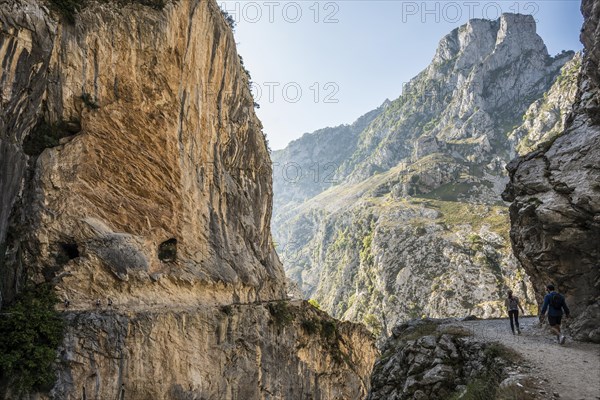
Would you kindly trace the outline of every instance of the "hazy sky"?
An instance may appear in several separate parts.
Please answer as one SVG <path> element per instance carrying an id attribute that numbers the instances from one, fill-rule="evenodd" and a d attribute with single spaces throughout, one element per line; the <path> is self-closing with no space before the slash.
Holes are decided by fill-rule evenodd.
<path id="1" fill-rule="evenodd" d="M 442 37 L 471 18 L 496 19 L 501 12 L 515 12 L 534 15 L 538 23 L 538 32 L 545 41 L 550 53 L 554 55 L 562 50 L 580 50 L 579 34 L 583 19 L 580 12 L 580 2 L 567 0 L 521 1 L 369 1 L 357 0 L 335 1 L 216 1 L 238 21 L 235 33 L 238 50 L 252 76 L 255 98 L 260 105 L 259 114 L 272 149 L 280 149 L 304 133 L 328 126 L 351 123 L 359 116 L 379 106 L 386 98 L 395 99 L 400 95 L 403 83 L 408 81 L 429 64 Z"/>

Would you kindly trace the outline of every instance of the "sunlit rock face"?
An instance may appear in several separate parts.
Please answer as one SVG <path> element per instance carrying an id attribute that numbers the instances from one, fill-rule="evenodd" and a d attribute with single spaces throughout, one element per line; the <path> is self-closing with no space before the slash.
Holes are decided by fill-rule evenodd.
<path id="1" fill-rule="evenodd" d="M 0 94 L 0 249 L 2 303 L 8 305 L 27 280 L 52 282 L 61 297 L 70 300 L 67 335 L 60 354 L 59 379 L 52 393 L 61 398 L 185 399 L 194 397 L 223 399 L 285 397 L 289 393 L 313 393 L 315 399 L 357 398 L 365 394 L 375 353 L 369 333 L 354 325 L 338 326 L 330 340 L 303 331 L 301 316 L 313 312 L 297 305 L 289 309 L 295 323 L 280 327 L 264 303 L 286 298 L 285 277 L 271 240 L 272 180 L 270 158 L 250 92 L 248 76 L 240 62 L 232 32 L 214 0 L 184 0 L 166 4 L 162 9 L 137 4 L 89 3 L 71 23 L 36 0 L 22 0 L 0 4 L 0 58 L 2 62 Z M 240 304 L 223 312 L 219 307 Z M 325 321 L 328 317 L 318 314 L 313 318 Z M 342 339 L 347 347 L 338 352 Z M 108 297 L 114 305 L 107 311 Z"/>
<path id="2" fill-rule="evenodd" d="M 583 0 L 582 9 L 585 21 L 581 36 L 584 52 L 575 105 L 563 131 L 542 148 L 514 160 L 509 166 L 511 180 L 504 197 L 511 202 L 511 236 L 515 253 L 530 276 L 537 292 L 538 301 L 541 301 L 547 284 L 554 283 L 566 296 L 574 317 L 569 326 L 573 334 L 579 339 L 600 342 L 600 329 L 597 324 L 600 317 L 600 203 L 600 120 L 599 116 L 600 80 L 598 69 L 600 58 L 600 31 L 598 25 L 600 6 L 597 2 Z"/>
<path id="3" fill-rule="evenodd" d="M 28 245 L 41 273 L 57 267 L 53 259 L 64 243 L 76 245 L 80 256 L 51 274 L 62 278 L 61 290 L 77 305 L 108 294 L 119 297 L 112 284 L 102 289 L 94 280 L 120 282 L 143 298 L 152 276 L 161 275 L 161 286 L 183 283 L 191 290 L 207 285 L 221 288 L 222 296 L 247 300 L 281 297 L 283 276 L 270 242 L 271 184 L 268 154 L 243 69 L 236 53 L 233 38 L 216 5 L 206 1 L 170 4 L 161 12 L 134 4 L 121 11 L 113 5 L 94 5 L 84 10 L 73 25 L 56 23 L 35 1 L 3 10 L 7 18 L 5 28 L 3 63 L 11 67 L 3 72 L 3 108 L 13 121 L 2 121 L 2 146 L 16 146 L 14 158 L 22 157 L 18 144 L 26 150 L 45 133 L 42 123 L 61 132 L 61 144 L 43 151 L 38 157 L 28 157 L 30 173 L 26 181 L 29 186 L 16 201 L 31 197 L 19 208 L 27 223 Z M 176 256 L 168 264 L 159 260 L 159 245 L 170 239 L 176 239 Z"/>

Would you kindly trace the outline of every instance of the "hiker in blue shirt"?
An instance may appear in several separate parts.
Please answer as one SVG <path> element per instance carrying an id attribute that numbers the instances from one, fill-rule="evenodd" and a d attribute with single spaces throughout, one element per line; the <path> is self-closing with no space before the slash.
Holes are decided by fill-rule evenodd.
<path id="1" fill-rule="evenodd" d="M 544 301 L 540 316 L 540 322 L 542 321 L 547 309 L 548 313 L 548 322 L 551 328 L 554 332 L 556 334 L 557 340 L 560 344 L 564 344 L 565 340 L 565 336 L 561 332 L 561 321 L 564 309 L 565 316 L 569 319 L 570 311 L 566 303 L 564 296 L 555 291 L 554 285 L 550 284 L 546 286 L 548 294 L 544 297 Z"/>

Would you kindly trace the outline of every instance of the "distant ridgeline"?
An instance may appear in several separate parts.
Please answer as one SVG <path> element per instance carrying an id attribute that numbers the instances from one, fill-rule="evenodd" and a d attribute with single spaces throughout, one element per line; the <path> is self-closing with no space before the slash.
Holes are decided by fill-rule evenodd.
<path id="1" fill-rule="evenodd" d="M 544 142 L 552 141 L 562 130 L 575 95 L 581 57 L 569 51 L 550 57 L 531 16 L 507 14 L 495 21 L 475 19 L 444 36 L 430 65 L 403 87 L 403 95 L 393 101 L 386 100 L 379 108 L 366 114 L 353 123 L 306 134 L 282 150 L 273 152 L 274 172 L 273 236 L 288 276 L 300 286 L 305 297 L 316 299 L 323 308 L 337 317 L 366 323 L 375 333 L 390 329 L 397 320 L 425 315 L 433 317 L 475 315 L 482 317 L 501 316 L 503 290 L 513 288 L 532 312 L 535 308 L 534 293 L 526 275 L 510 249 L 508 208 L 500 197 L 508 180 L 504 166 L 519 153 L 526 152 Z"/>

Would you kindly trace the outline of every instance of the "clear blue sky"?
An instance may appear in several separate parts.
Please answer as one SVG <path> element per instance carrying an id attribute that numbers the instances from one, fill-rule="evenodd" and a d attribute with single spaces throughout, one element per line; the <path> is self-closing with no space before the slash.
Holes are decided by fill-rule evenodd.
<path id="1" fill-rule="evenodd" d="M 408 81 L 429 64 L 442 37 L 471 18 L 497 19 L 500 12 L 517 12 L 534 15 L 538 23 L 538 32 L 553 55 L 563 50 L 580 50 L 579 33 L 583 21 L 580 11 L 580 2 L 567 0 L 519 1 L 380 1 L 349 0 L 345 1 L 216 1 L 238 21 L 235 33 L 238 50 L 256 85 L 254 89 L 256 100 L 262 107 L 257 111 L 272 149 L 281 149 L 292 140 L 320 128 L 353 122 L 356 118 L 380 105 L 387 98 L 395 100 L 401 93 L 403 83 Z"/>

